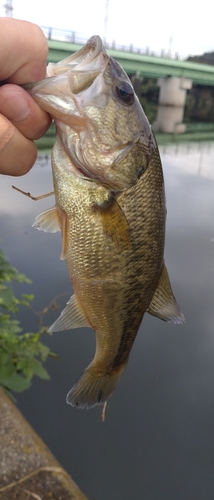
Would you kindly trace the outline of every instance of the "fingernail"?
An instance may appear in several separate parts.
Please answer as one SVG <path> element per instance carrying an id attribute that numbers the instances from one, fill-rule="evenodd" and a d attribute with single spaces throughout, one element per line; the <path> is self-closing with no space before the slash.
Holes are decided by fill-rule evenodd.
<path id="1" fill-rule="evenodd" d="M 10 120 L 13 122 L 18 122 L 22 121 L 27 118 L 27 117 L 30 113 L 30 108 L 26 99 L 23 95 L 22 92 L 11 90 L 11 91 L 8 89 L 3 103 L 1 103 L 1 113 L 5 115 Z"/>

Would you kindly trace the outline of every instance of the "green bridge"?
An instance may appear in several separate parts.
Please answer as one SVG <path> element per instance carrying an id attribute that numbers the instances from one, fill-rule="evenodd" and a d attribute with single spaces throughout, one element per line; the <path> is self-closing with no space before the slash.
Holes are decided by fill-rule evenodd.
<path id="1" fill-rule="evenodd" d="M 123 67 L 128 74 L 136 74 L 140 76 L 147 76 L 155 78 L 173 76 L 171 77 L 188 78 L 190 79 L 195 83 L 207 85 L 214 85 L 214 66 L 186 61 L 167 57 L 162 57 L 145 53 L 140 53 L 140 49 L 129 51 L 133 48 L 130 45 L 129 50 L 119 50 L 115 47 L 113 48 L 107 45 L 108 54 L 116 59 Z M 67 57 L 81 48 L 85 42 L 81 43 L 70 42 L 48 39 L 49 51 L 48 62 L 57 62 Z"/>

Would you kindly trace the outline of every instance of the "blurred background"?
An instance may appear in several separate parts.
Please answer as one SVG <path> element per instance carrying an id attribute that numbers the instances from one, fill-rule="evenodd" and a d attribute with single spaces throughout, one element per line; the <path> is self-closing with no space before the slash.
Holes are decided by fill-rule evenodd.
<path id="1" fill-rule="evenodd" d="M 121 61 L 123 52 L 124 68 L 131 56 L 132 68 L 128 73 L 146 113 L 156 132 L 164 170 L 167 202 L 167 228 L 165 258 L 174 292 L 186 319 L 184 326 L 167 324 L 147 315 L 143 321 L 130 356 L 129 363 L 117 389 L 109 400 L 104 424 L 101 419 L 101 408 L 97 407 L 89 411 L 76 410 L 65 404 L 66 394 L 93 356 L 95 345 L 93 330 L 82 329 L 43 335 L 43 341 L 59 358 L 48 360 L 45 365 L 51 377 L 50 382 L 35 378 L 30 389 L 15 396 L 19 408 L 59 461 L 91 500 L 124 500 L 135 499 L 158 500 L 213 500 L 214 484 L 214 330 L 214 216 L 214 68 L 214 45 L 210 2 L 205 1 L 202 6 L 182 1 L 176 4 L 166 1 L 143 4 L 134 0 L 129 4 L 116 0 L 84 2 L 61 1 L 59 6 L 50 2 L 27 3 L 21 0 L 7 0 L 0 10 L 0 14 L 34 22 L 42 26 L 47 37 L 51 55 L 57 58 L 58 50 L 74 50 L 90 36 L 95 33 L 104 38 L 108 50 Z M 47 199 L 35 202 L 12 190 L 13 179 L 2 175 L 0 183 L 0 203 L 1 245 L 11 264 L 31 279 L 33 283 L 14 286 L 16 293 L 33 293 L 35 298 L 31 309 L 20 309 L 19 317 L 24 331 L 38 331 L 38 312 L 44 310 L 57 295 L 60 311 L 72 293 L 65 263 L 59 260 L 61 241 L 60 235 L 40 233 L 31 227 L 36 215 L 53 205 L 53 200 Z M 46 137 L 38 142 L 39 156 L 34 168 L 25 177 L 15 179 L 16 186 L 36 196 L 52 190 L 50 152 L 55 132 L 51 128 Z M 49 309 L 44 318 L 43 325 L 50 325 L 60 312 Z M 178 120 L 173 114 L 176 107 L 183 108 Z M 171 107 L 172 115 L 164 122 L 165 111 Z M 164 96 L 173 94 L 173 99 L 168 103 Z M 182 97 L 178 105 L 177 98 L 181 91 Z M 54 39 L 58 45 L 53 49 Z"/>

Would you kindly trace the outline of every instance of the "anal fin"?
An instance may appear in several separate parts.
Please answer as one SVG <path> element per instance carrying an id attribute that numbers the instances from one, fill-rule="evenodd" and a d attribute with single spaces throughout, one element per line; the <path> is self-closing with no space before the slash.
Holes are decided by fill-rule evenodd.
<path id="1" fill-rule="evenodd" d="M 173 294 L 167 270 L 164 263 L 163 264 L 158 284 L 148 308 L 147 313 L 165 321 L 177 324 L 181 324 L 185 322 L 184 316 L 179 307 Z"/>
<path id="2" fill-rule="evenodd" d="M 56 332 L 71 329 L 83 327 L 91 327 L 80 308 L 80 307 L 77 302 L 77 300 L 75 294 L 70 298 L 65 308 L 61 313 L 59 317 L 52 325 L 49 329 L 50 332 Z"/>

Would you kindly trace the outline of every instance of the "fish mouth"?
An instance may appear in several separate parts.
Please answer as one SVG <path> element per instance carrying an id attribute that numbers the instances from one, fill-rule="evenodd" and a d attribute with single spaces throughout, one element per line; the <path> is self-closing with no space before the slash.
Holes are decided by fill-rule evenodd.
<path id="1" fill-rule="evenodd" d="M 79 51 L 71 55 L 65 59 L 57 63 L 49 63 L 47 70 L 47 77 L 55 77 L 66 74 L 69 81 L 70 89 L 73 94 L 77 94 L 89 87 L 95 79 L 105 68 L 109 60 L 109 56 L 106 52 L 105 48 L 101 39 L 98 35 L 93 35 Z"/>
<path id="2" fill-rule="evenodd" d="M 49 63 L 47 67 L 47 76 L 44 80 L 34 83 L 29 83 L 22 86 L 34 99 L 38 104 L 54 118 L 58 119 L 64 123 L 72 126 L 77 130 L 85 129 L 86 125 L 81 112 L 76 107 L 75 93 L 76 95 L 89 88 L 98 75 L 104 71 L 110 59 L 106 51 L 102 41 L 98 35 L 93 35 L 80 50 L 61 61 L 57 63 Z"/>
<path id="3" fill-rule="evenodd" d="M 71 70 L 74 71 L 78 70 L 81 71 L 100 70 L 100 66 L 99 55 L 102 54 L 108 58 L 110 57 L 107 54 L 104 46 L 102 40 L 99 35 L 95 35 L 91 37 L 81 49 L 68 57 L 57 63 L 49 63 L 47 69 L 47 76 L 49 77 L 59 75 L 66 72 Z"/>

